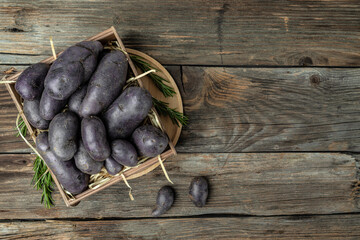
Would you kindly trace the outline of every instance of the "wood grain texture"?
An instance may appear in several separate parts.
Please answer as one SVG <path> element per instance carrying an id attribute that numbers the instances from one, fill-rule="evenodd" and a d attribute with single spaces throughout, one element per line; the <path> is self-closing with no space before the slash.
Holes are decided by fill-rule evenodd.
<path id="1" fill-rule="evenodd" d="M 13 65 L 35 63 L 51 55 L 49 44 L 49 36 L 54 36 L 56 50 L 61 50 L 70 45 L 106 29 L 112 25 L 116 27 L 126 46 L 140 50 L 159 60 L 163 64 L 233 65 L 266 65 L 277 66 L 281 65 L 348 66 L 360 66 L 359 28 L 360 16 L 360 2 L 355 0 L 304 1 L 298 0 L 287 1 L 247 0 L 243 1 L 225 0 L 207 1 L 145 0 L 138 1 L 136 5 L 131 0 L 121 1 L 112 0 L 102 1 L 71 1 L 39 0 L 35 2 L 20 0 L 15 1 L 1 0 L 0 15 L 0 63 Z"/>
<path id="2" fill-rule="evenodd" d="M 330 153 L 294 153 L 244 154 L 180 154 L 166 161 L 165 165 L 169 175 L 175 184 L 176 198 L 174 205 L 164 216 L 168 217 L 177 216 L 188 216 L 208 214 L 239 214 L 269 216 L 273 215 L 349 213 L 360 212 L 357 186 L 358 180 L 356 164 L 358 157 L 344 154 Z M 45 209 L 40 202 L 41 193 L 33 189 L 30 184 L 32 176 L 32 162 L 35 157 L 28 154 L 0 154 L 0 180 L 2 184 L 0 191 L 0 219 L 38 219 L 71 218 L 114 218 L 149 217 L 151 211 L 154 206 L 157 192 L 162 186 L 169 184 L 160 168 L 140 178 L 129 181 L 135 201 L 130 201 L 128 194 L 128 188 L 122 183 L 116 184 L 96 194 L 81 202 L 77 207 L 66 208 L 57 190 L 54 195 L 57 206 L 49 210 Z M 200 175 L 206 176 L 210 184 L 210 193 L 207 205 L 203 208 L 196 208 L 190 201 L 188 197 L 188 190 L 191 179 Z"/>
<path id="3" fill-rule="evenodd" d="M 100 238 L 109 239 L 303 239 L 307 238 L 316 239 L 360 239 L 360 215 L 331 215 L 329 216 L 297 217 L 240 217 L 218 218 L 196 218 L 174 219 L 152 219 L 130 220 L 112 220 L 106 221 L 102 220 L 92 221 L 54 221 L 22 222 L 0 223 L 1 230 L 0 235 L 0 239 L 17 239 L 21 238 L 28 239 L 96 239 Z"/>
<path id="4" fill-rule="evenodd" d="M 190 117 L 190 124 L 184 128 L 177 148 L 179 152 L 255 152 L 264 151 L 268 152 L 295 151 L 360 151 L 360 104 L 360 80 L 360 68 L 345 69 L 341 68 L 229 68 L 189 67 L 183 66 L 183 86 L 179 88 L 182 92 L 185 113 Z"/>

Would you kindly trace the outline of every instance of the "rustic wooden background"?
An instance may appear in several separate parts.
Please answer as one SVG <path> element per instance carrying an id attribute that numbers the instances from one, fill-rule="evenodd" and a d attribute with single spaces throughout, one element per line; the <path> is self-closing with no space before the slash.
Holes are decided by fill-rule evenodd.
<path id="1" fill-rule="evenodd" d="M 183 131 L 177 148 L 179 155 L 169 160 L 166 165 L 177 193 L 176 201 L 172 209 L 162 217 L 155 219 L 150 217 L 157 190 L 167 182 L 160 168 L 139 179 L 130 181 L 136 201 L 131 202 L 128 197 L 128 190 L 124 184 L 113 186 L 72 208 L 66 208 L 59 194 L 55 193 L 56 207 L 48 211 L 40 203 L 41 193 L 34 190 L 31 185 L 33 156 L 21 139 L 15 137 L 14 129 L 16 110 L 4 86 L 0 86 L 0 239 L 57 239 L 127 238 L 140 239 L 240 239 L 301 239 L 307 237 L 317 239 L 360 239 L 359 167 L 360 137 L 360 0 L 328 0 L 324 1 L 282 0 L 277 1 L 259 0 L 209 0 L 71 1 L 50 1 L 0 0 L 0 72 L 13 67 L 20 70 L 51 55 L 48 38 L 53 35 L 57 51 L 114 25 L 127 46 L 149 54 L 167 67 L 177 82 L 182 94 L 186 114 L 190 117 L 190 123 Z M 211 185 L 209 200 L 205 208 L 195 208 L 186 196 L 192 176 L 207 175 Z"/>

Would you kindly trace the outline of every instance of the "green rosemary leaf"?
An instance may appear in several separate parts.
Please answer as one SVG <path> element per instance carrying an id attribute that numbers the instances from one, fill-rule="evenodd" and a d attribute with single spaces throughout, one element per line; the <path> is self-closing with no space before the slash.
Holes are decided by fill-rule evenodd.
<path id="1" fill-rule="evenodd" d="M 148 73 L 149 78 L 153 81 L 156 87 L 162 92 L 165 97 L 171 97 L 176 93 L 173 87 L 170 86 L 164 83 L 169 83 L 169 81 L 154 73 L 150 73 L 149 75 Z M 131 60 L 135 63 L 134 64 L 144 72 L 154 69 L 158 72 L 159 70 L 153 67 L 142 58 L 142 57 L 134 55 L 130 55 Z"/>
<path id="2" fill-rule="evenodd" d="M 154 98 L 153 99 L 153 103 L 155 108 L 159 114 L 169 116 L 173 123 L 179 126 L 179 122 L 180 123 L 183 125 L 187 125 L 189 118 L 186 116 L 182 113 L 178 112 L 176 109 L 170 108 L 168 103 L 166 102 L 161 101 Z"/>

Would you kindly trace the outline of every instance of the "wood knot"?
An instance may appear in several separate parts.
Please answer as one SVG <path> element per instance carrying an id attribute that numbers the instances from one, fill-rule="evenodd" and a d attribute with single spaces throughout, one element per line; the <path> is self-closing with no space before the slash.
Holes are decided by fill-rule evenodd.
<path id="1" fill-rule="evenodd" d="M 313 64 L 313 62 L 311 58 L 309 57 L 301 57 L 299 60 L 299 65 L 302 66 L 312 66 Z"/>
<path id="2" fill-rule="evenodd" d="M 312 75 L 310 78 L 310 80 L 311 84 L 317 86 L 315 85 L 319 85 L 321 81 L 321 77 L 318 75 Z"/>

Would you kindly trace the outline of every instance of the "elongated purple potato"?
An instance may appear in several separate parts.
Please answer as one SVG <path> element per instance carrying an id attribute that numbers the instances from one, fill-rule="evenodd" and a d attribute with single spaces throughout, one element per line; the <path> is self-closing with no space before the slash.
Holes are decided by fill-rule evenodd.
<path id="1" fill-rule="evenodd" d="M 155 209 L 152 212 L 152 216 L 157 217 L 163 214 L 170 209 L 173 204 L 174 200 L 174 196 L 175 196 L 173 188 L 172 188 L 169 186 L 163 186 L 159 191 L 157 196 L 156 205 Z"/>
<path id="2" fill-rule="evenodd" d="M 78 169 L 76 168 L 75 163 L 73 159 L 64 162 L 59 160 L 56 156 L 50 149 L 48 139 L 48 133 L 42 132 L 37 136 L 36 141 L 37 149 L 48 166 L 55 175 L 60 184 L 69 192 L 74 195 L 78 194 L 82 192 L 88 188 L 89 180 L 89 175 L 83 173 Z"/>
<path id="3" fill-rule="evenodd" d="M 151 125 L 145 125 L 138 127 L 133 133 L 131 139 L 132 141 L 135 145 L 137 149 L 140 156 L 153 157 L 154 157 L 160 154 L 164 151 L 168 144 L 168 137 L 159 129 Z"/>
<path id="4" fill-rule="evenodd" d="M 77 145 L 79 125 L 79 121 L 77 115 L 72 112 L 69 111 L 57 114 L 51 122 L 49 126 L 49 144 L 52 151 L 58 158 L 59 160 L 66 161 L 72 159 L 77 150 Z"/>
<path id="5" fill-rule="evenodd" d="M 83 82 L 84 80 L 84 69 L 82 64 L 78 61 L 71 62 L 65 62 L 62 66 L 55 69 L 50 69 L 50 70 L 45 80 L 45 88 L 48 94 L 53 98 L 57 100 L 64 100 L 70 97 Z"/>
<path id="6" fill-rule="evenodd" d="M 120 164 L 116 161 L 110 156 L 111 157 L 108 157 L 105 161 L 105 167 L 107 171 L 110 175 L 115 175 L 120 172 L 123 168 L 123 165 Z"/>
<path id="7" fill-rule="evenodd" d="M 69 110 L 74 112 L 78 114 L 80 117 L 80 107 L 83 100 L 86 94 L 87 90 L 87 84 L 86 84 L 82 86 L 77 90 L 77 91 L 73 93 L 69 100 L 68 104 Z"/>
<path id="8" fill-rule="evenodd" d="M 54 99 L 47 94 L 46 90 L 44 90 L 41 97 L 39 105 L 39 109 L 40 115 L 43 119 L 47 120 L 51 120 L 54 118 L 56 114 L 60 113 L 64 108 L 67 103 L 67 100 L 58 100 Z"/>
<path id="9" fill-rule="evenodd" d="M 63 100 L 69 97 L 82 84 L 88 81 L 95 70 L 97 66 L 97 60 L 99 52 L 101 52 L 103 48 L 100 42 L 96 41 L 87 41 L 81 43 L 77 46 L 73 46 L 66 49 L 52 65 L 45 79 L 45 88 L 51 97 L 58 100 Z"/>
<path id="10" fill-rule="evenodd" d="M 88 118 L 83 118 L 81 125 L 81 130 L 82 140 L 84 144 L 85 148 L 93 159 L 97 161 L 103 161 L 110 156 L 111 152 L 110 146 L 107 140 L 106 132 L 105 127 L 103 123 L 97 116 L 92 116 Z"/>
<path id="11" fill-rule="evenodd" d="M 32 65 L 24 70 L 18 78 L 15 84 L 15 88 L 16 90 L 23 99 L 28 100 L 34 100 L 40 98 L 43 90 L 44 88 L 44 81 L 46 76 L 49 69 L 49 65 L 45 63 L 39 63 Z"/>
<path id="12" fill-rule="evenodd" d="M 100 172 L 103 165 L 104 165 L 103 162 L 101 162 L 93 160 L 86 150 L 84 146 L 82 141 L 80 140 L 78 149 L 75 155 L 74 154 L 75 163 L 78 169 L 83 172 L 87 174 L 96 174 Z"/>
<path id="13" fill-rule="evenodd" d="M 95 71 L 97 64 L 98 53 L 102 51 L 102 46 L 100 42 L 96 41 L 87 41 L 86 44 L 83 42 L 76 44 L 76 46 L 72 46 L 65 50 L 53 64 L 50 70 L 58 68 L 59 64 L 61 67 L 64 63 L 66 64 L 69 62 L 77 61 L 81 62 L 84 68 L 84 82 L 87 82 L 90 78 L 92 74 Z"/>
<path id="14" fill-rule="evenodd" d="M 49 121 L 42 118 L 39 110 L 40 100 L 36 99 L 31 101 L 27 100 L 24 100 L 23 106 L 23 110 L 26 117 L 26 118 L 33 127 L 39 129 L 43 130 L 47 129 L 49 125 Z"/>
<path id="15" fill-rule="evenodd" d="M 81 116 L 86 117 L 99 114 L 109 106 L 120 93 L 125 83 L 126 79 L 128 66 L 128 62 L 126 56 L 120 51 L 114 51 L 105 55 L 101 60 L 96 70 L 91 77 L 87 91 L 86 95 L 82 103 L 80 110 Z"/>
<path id="16" fill-rule="evenodd" d="M 125 138 L 129 137 L 135 129 L 146 117 L 148 113 L 152 106 L 152 98 L 150 93 L 146 89 L 139 87 L 129 87 L 112 103 L 103 115 L 104 123 L 106 125 L 108 133 L 110 139 Z"/>
<path id="17" fill-rule="evenodd" d="M 201 207 L 205 206 L 208 195 L 208 182 L 206 178 L 202 177 L 194 177 L 190 185 L 189 192 L 189 196 L 191 200 L 197 207 Z"/>
<path id="18" fill-rule="evenodd" d="M 138 156 L 135 147 L 129 142 L 125 140 L 121 139 L 118 139 L 111 142 L 111 150 L 112 154 L 111 155 L 115 161 L 116 160 L 119 163 L 125 166 L 132 167 L 136 166 L 138 162 Z"/>
<path id="19" fill-rule="evenodd" d="M 92 52 L 95 56 L 98 56 L 103 50 L 103 45 L 98 41 L 83 41 L 81 42 L 76 44 L 76 46 L 79 46 L 87 49 Z"/>

